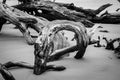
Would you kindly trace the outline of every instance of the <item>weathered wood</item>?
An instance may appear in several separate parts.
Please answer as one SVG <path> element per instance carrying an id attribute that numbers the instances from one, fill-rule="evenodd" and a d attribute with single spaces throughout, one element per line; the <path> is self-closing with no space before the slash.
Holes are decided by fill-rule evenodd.
<path id="1" fill-rule="evenodd" d="M 0 3 L 0 17 L 3 17 L 0 19 L 5 18 L 3 19 L 7 20 L 18 27 L 18 28 L 22 33 L 26 40 L 28 44 L 34 44 L 34 41 L 30 35 L 30 31 L 27 29 L 30 27 L 34 29 L 35 31 L 40 32 L 41 28 L 44 27 L 45 24 L 43 23 L 47 23 L 47 20 L 42 18 L 38 18 L 23 12 L 19 10 L 12 7 L 10 7 L 5 4 Z M 1 22 L 1 26 L 0 29 L 4 23 L 4 21 Z"/>
<path id="2" fill-rule="evenodd" d="M 5 63 L 4 64 L 0 64 L 0 72 L 4 79 L 7 80 L 16 80 L 9 70 L 14 69 L 25 68 L 30 69 L 34 69 L 34 66 L 29 64 L 25 62 L 10 62 L 12 61 Z M 51 70 L 56 71 L 62 71 L 66 69 L 64 66 L 60 66 L 50 65 L 46 65 L 46 69 L 42 72 L 41 73 L 41 74 L 45 71 Z"/>
<path id="3" fill-rule="evenodd" d="M 120 41 L 120 38 L 111 39 L 109 40 L 105 37 L 102 38 L 106 41 L 106 49 L 110 50 L 114 50 L 115 49 L 114 44 L 114 42 L 119 41 Z"/>
<path id="4" fill-rule="evenodd" d="M 76 7 L 72 2 L 71 4 L 59 3 L 56 2 L 56 4 L 60 5 L 61 6 L 67 7 L 68 9 L 78 11 L 76 12 L 81 12 L 88 16 L 94 17 L 101 12 L 112 5 L 113 4 L 108 4 L 110 3 L 106 4 L 105 4 L 101 6 L 97 9 L 96 10 L 90 9 L 85 9 L 81 7 Z"/>
<path id="5" fill-rule="evenodd" d="M 24 68 L 33 69 L 33 65 L 31 65 L 25 62 L 14 62 L 10 61 L 8 62 L 3 64 L 3 66 L 4 66 L 9 70 L 13 69 Z"/>
<path id="6" fill-rule="evenodd" d="M 109 18 L 98 17 L 97 14 L 98 14 L 105 9 L 111 6 L 113 4 L 105 4 L 101 6 L 97 9 L 96 10 L 90 9 L 82 9 L 84 8 L 74 6 L 74 4 L 72 3 L 70 4 L 60 3 L 48 1 L 37 1 L 33 3 L 32 1 L 31 4 L 25 4 L 15 5 L 14 7 L 18 8 L 19 9 L 27 12 L 33 15 L 40 16 L 45 18 L 49 20 L 56 20 L 60 19 L 65 20 L 70 20 L 78 22 L 82 22 L 86 27 L 90 27 L 94 25 L 92 22 L 97 23 L 119 23 L 120 21 L 120 19 L 116 17 L 115 18 L 109 17 L 111 18 L 107 17 Z M 43 11 L 41 12 L 37 11 L 39 10 Z"/>
<path id="7" fill-rule="evenodd" d="M 120 22 L 120 17 L 119 12 L 110 13 L 109 14 L 107 10 L 105 13 L 101 14 L 101 16 L 99 17 L 93 18 L 91 21 L 95 23 L 104 23 L 115 24 L 119 24 Z"/>
<path id="8" fill-rule="evenodd" d="M 40 40 L 41 36 L 40 38 L 41 35 L 38 37 L 34 46 L 35 49 L 34 50 L 35 61 L 34 64 L 34 74 L 38 74 L 37 75 L 41 74 L 41 72 L 42 72 L 47 69 L 45 68 L 47 64 L 47 62 L 46 62 L 48 58 L 49 53 L 50 53 L 57 49 L 63 48 L 67 46 L 69 46 L 69 45 L 65 38 L 61 33 L 56 35 L 56 38 L 55 36 L 53 40 L 52 38 L 52 42 L 49 44 L 47 44 L 47 42 L 44 37 L 49 33 L 48 30 L 50 27 L 49 23 L 46 28 L 45 26 L 42 31 L 42 35 L 46 35 L 44 36 L 42 36 L 42 39 L 43 42 L 41 42 L 45 44 L 42 44 L 40 42 L 41 38 Z M 45 48 L 44 49 L 40 47 L 42 46 L 39 45 L 41 45 Z M 52 21 L 51 24 L 53 23 Z M 46 31 L 47 28 L 47 33 Z"/>
<path id="9" fill-rule="evenodd" d="M 105 16 L 112 17 L 120 17 L 120 12 L 114 12 L 110 13 L 107 11 L 101 15 L 101 17 Z"/>
<path id="10" fill-rule="evenodd" d="M 77 59 L 79 59 L 83 57 L 86 49 L 87 45 L 89 45 L 91 38 L 89 37 L 91 37 L 93 33 L 93 29 L 94 30 L 99 26 L 94 26 L 90 32 L 89 32 L 90 34 L 87 33 L 86 30 L 85 26 L 81 23 L 79 22 L 75 22 L 63 20 L 55 20 L 57 21 L 53 21 L 48 24 L 47 23 L 47 27 L 44 27 L 42 30 L 42 31 L 38 37 L 34 46 L 35 49 L 34 50 L 35 61 L 34 64 L 34 74 L 37 74 L 38 75 L 45 70 L 46 70 L 45 68 L 47 64 L 47 62 L 54 61 L 59 59 L 64 55 L 69 53 L 70 52 L 78 51 L 75 57 Z M 75 38 L 77 42 L 78 43 L 74 46 L 62 46 L 65 45 L 66 45 L 66 41 L 67 41 L 64 37 L 64 35 L 61 35 L 61 32 L 59 32 L 63 30 L 66 30 L 74 32 L 76 36 Z M 60 46 L 61 46 L 60 48 L 56 48 Z M 60 43 L 61 45 L 57 45 Z M 60 35 L 62 36 L 57 36 Z"/>
<path id="11" fill-rule="evenodd" d="M 7 80 L 15 80 L 15 79 L 12 74 L 8 71 L 6 67 L 1 64 L 0 65 L 0 72 L 4 79 Z"/>
<path id="12" fill-rule="evenodd" d="M 78 51 L 78 52 L 75 57 L 77 59 L 78 59 L 82 58 L 85 52 L 85 50 L 90 41 L 90 38 L 86 32 L 85 27 L 84 29 L 83 25 L 79 24 L 75 23 L 77 24 L 73 23 L 69 24 L 71 23 L 66 24 L 68 23 L 64 24 L 61 24 L 59 27 L 57 24 L 56 28 L 54 27 L 56 31 L 55 33 L 57 33 L 59 31 L 64 30 L 68 30 L 74 32 L 76 36 L 76 38 L 75 38 L 77 42 L 77 45 L 76 46 L 72 46 L 57 50 L 55 50 L 55 53 L 54 51 L 50 58 L 50 61 L 52 58 L 52 60 L 56 59 L 54 60 L 58 59 L 63 55 L 70 52 Z"/>
<path id="13" fill-rule="evenodd" d="M 50 16 L 54 17 L 52 19 L 54 20 L 58 19 L 56 20 L 60 19 L 64 19 L 65 21 L 65 19 L 74 21 L 79 22 L 83 22 L 84 25 L 86 25 L 86 27 L 92 27 L 94 24 L 90 21 L 86 19 L 86 15 L 83 14 L 85 13 L 75 11 L 74 9 L 74 11 L 66 8 L 67 7 L 61 6 L 60 6 L 57 4 L 53 2 L 49 1 L 43 1 L 43 2 L 36 4 L 37 3 L 26 4 L 22 4 L 14 6 L 12 7 L 14 7 L 21 10 L 25 11 L 29 13 L 29 12 L 32 13 L 30 12 L 35 12 L 35 15 L 44 17 L 51 20 L 51 18 L 48 17 Z M 42 12 L 43 13 L 39 13 L 38 10 L 41 10 Z"/>
<path id="14" fill-rule="evenodd" d="M 114 50 L 115 56 L 120 59 L 120 41 L 119 39 L 119 44 Z"/>

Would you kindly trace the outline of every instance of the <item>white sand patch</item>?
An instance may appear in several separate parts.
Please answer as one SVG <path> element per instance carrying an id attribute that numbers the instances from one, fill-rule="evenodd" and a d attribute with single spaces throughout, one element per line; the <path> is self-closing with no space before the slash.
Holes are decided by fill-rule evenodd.
<path id="1" fill-rule="evenodd" d="M 43 74 L 38 76 L 34 75 L 32 70 L 27 69 L 23 69 L 11 70 L 12 73 L 16 79 L 17 80 L 119 80 L 120 78 L 120 60 L 116 59 L 117 58 L 113 55 L 113 51 L 109 51 L 104 49 L 105 48 L 96 48 L 92 45 L 87 48 L 84 58 L 80 60 L 75 60 L 73 57 L 74 53 L 69 57 L 62 60 L 50 63 L 50 64 L 61 65 L 65 66 L 67 69 L 64 71 L 58 72 L 52 71 L 46 72 Z M 33 46 L 30 46 L 26 44 L 25 40 L 19 30 L 13 29 L 13 25 L 4 25 L 4 26 L 1 33 L 0 34 L 0 63 L 4 63 L 8 61 L 23 61 L 33 64 L 34 60 L 34 59 L 33 50 L 34 52 Z M 104 36 L 108 36 L 106 37 L 111 38 L 120 37 L 119 34 L 120 34 L 119 29 L 120 31 L 120 25 L 106 24 L 101 24 L 103 30 L 105 29 L 109 30 L 110 33 L 102 33 L 98 31 L 102 29 L 100 28 L 98 29 L 93 37 L 95 39 L 99 35 Z M 68 33 L 67 35 L 71 37 L 70 33 L 69 35 Z M 2 76 L 0 76 L 0 80 L 2 79 Z M 104 44 L 103 42 L 102 44 Z"/>

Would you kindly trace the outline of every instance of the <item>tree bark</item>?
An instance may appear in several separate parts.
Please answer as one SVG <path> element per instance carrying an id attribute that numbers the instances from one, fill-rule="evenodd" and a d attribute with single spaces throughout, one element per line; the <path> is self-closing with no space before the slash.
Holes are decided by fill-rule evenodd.
<path id="1" fill-rule="evenodd" d="M 33 14 L 34 11 L 35 15 L 34 13 L 35 16 L 40 16 L 45 18 L 51 21 L 54 20 L 62 19 L 63 20 L 69 20 L 78 22 L 82 22 L 86 27 L 92 27 L 94 25 L 93 22 L 95 23 L 116 23 L 120 22 L 119 19 L 115 18 L 114 17 L 115 21 L 113 22 L 112 22 L 113 18 L 106 18 L 98 17 L 97 14 L 98 14 L 113 4 L 105 4 L 101 6 L 97 9 L 96 10 L 90 9 L 84 9 L 81 7 L 77 7 L 73 5 L 75 4 L 71 3 L 71 4 L 60 3 L 48 1 L 37 1 L 36 3 L 26 4 L 15 5 L 14 7 L 21 10 L 25 11 L 31 14 Z M 39 10 L 43 11 L 40 13 L 37 11 Z"/>
<path id="2" fill-rule="evenodd" d="M 94 24 L 90 21 L 87 19 L 86 20 L 86 15 L 83 14 L 85 13 L 75 11 L 68 9 L 67 8 L 63 6 L 59 6 L 59 5 L 53 2 L 48 1 L 44 1 L 39 4 L 31 3 L 33 5 L 28 4 L 24 4 L 13 6 L 14 7 L 21 10 L 28 12 L 37 12 L 37 10 L 41 10 L 43 12 L 39 14 L 38 12 L 37 15 L 37 16 L 41 16 L 51 20 L 49 17 L 50 16 L 54 17 L 53 18 L 53 20 L 64 19 L 70 20 L 78 22 L 84 22 L 82 23 L 86 25 L 86 27 L 92 27 Z"/>
<path id="3" fill-rule="evenodd" d="M 61 5 L 59 6 L 63 6 L 71 10 L 74 10 L 78 12 L 81 12 L 88 16 L 93 16 L 94 17 L 101 12 L 112 5 L 113 4 L 108 4 L 110 3 L 106 4 L 105 4 L 101 6 L 97 9 L 96 10 L 90 9 L 84 9 L 81 7 L 77 7 L 73 5 L 75 4 L 71 3 L 72 4 L 59 3 L 56 2 L 56 4 Z"/>
<path id="4" fill-rule="evenodd" d="M 48 22 L 47 21 L 47 20 L 42 18 L 38 18 L 23 12 L 19 10 L 12 7 L 10 7 L 5 4 L 0 3 L 0 16 L 2 20 L 0 23 L 1 23 L 0 28 L 2 28 L 2 26 L 5 22 L 5 20 L 7 20 L 18 27 L 19 30 L 21 31 L 27 42 L 27 43 L 31 45 L 34 44 L 34 41 L 30 35 L 30 31 L 27 29 L 30 27 L 34 29 L 35 31 L 40 32 L 41 31 L 41 27 L 44 27 L 44 23 Z"/>
<path id="5" fill-rule="evenodd" d="M 0 65 L 0 72 L 4 79 L 7 80 L 15 80 L 15 79 L 12 74 L 8 71 L 6 67 L 1 64 Z"/>

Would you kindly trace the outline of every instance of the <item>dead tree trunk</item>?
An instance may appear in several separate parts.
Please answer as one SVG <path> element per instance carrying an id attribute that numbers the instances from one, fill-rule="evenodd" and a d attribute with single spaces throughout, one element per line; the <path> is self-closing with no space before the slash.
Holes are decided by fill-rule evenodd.
<path id="1" fill-rule="evenodd" d="M 60 3 L 48 1 L 37 1 L 34 3 L 31 2 L 31 4 L 22 4 L 14 6 L 16 8 L 27 12 L 31 14 L 33 14 L 34 11 L 35 14 L 34 15 L 43 17 L 49 20 L 56 20 L 60 19 L 65 20 L 69 20 L 78 22 L 82 22 L 86 27 L 90 27 L 94 25 L 92 22 L 100 23 L 101 22 L 103 23 L 107 21 L 107 19 L 109 24 L 111 22 L 109 22 L 111 18 L 110 19 L 106 18 L 103 18 L 106 20 L 104 20 L 100 17 L 97 16 L 97 14 L 98 14 L 105 9 L 112 5 L 113 4 L 106 4 L 101 6 L 97 9 L 96 10 L 88 9 L 82 9 L 84 8 L 74 6 L 74 4 L 72 3 L 70 4 Z M 39 10 L 43 11 L 40 13 L 37 11 Z"/>
<path id="2" fill-rule="evenodd" d="M 2 28 L 2 26 L 5 22 L 5 20 L 7 20 L 18 27 L 18 28 L 22 33 L 26 40 L 28 44 L 33 44 L 34 42 L 34 41 L 30 35 L 30 32 L 28 30 L 29 27 L 34 29 L 35 31 L 40 32 L 41 28 L 44 27 L 44 23 L 48 22 L 47 21 L 46 19 L 42 18 L 38 18 L 30 15 L 19 10 L 12 7 L 10 7 L 5 4 L 0 3 L 0 16 L 2 20 L 1 22 L 0 20 L 1 23 L 0 28 Z"/>
<path id="3" fill-rule="evenodd" d="M 78 51 L 75 57 L 77 59 L 79 59 L 83 57 L 87 46 L 91 41 L 91 38 L 90 37 L 92 36 L 93 32 L 92 33 L 93 29 L 90 33 L 89 35 L 86 31 L 86 30 L 85 26 L 82 23 L 69 21 L 61 20 L 56 20 L 58 21 L 49 22 L 51 23 L 47 24 L 47 27 L 44 27 L 42 31 L 38 37 L 34 46 L 34 54 L 35 58 L 34 67 L 34 74 L 37 74 L 38 75 L 45 71 L 46 69 L 47 62 L 54 61 L 59 59 L 64 55 L 69 53 L 70 52 Z M 69 46 L 63 47 L 64 44 L 65 45 L 67 40 L 65 39 L 63 35 L 60 34 L 62 33 L 59 31 L 63 31 L 61 30 L 66 30 L 74 32 L 76 36 L 75 38 L 77 43 L 77 45 L 73 46 Z M 62 46 L 62 47 L 58 49 L 58 48 L 55 47 L 59 47 L 57 46 Z M 59 43 L 62 45 L 56 45 L 55 43 L 59 44 Z M 63 37 L 57 36 L 60 35 L 62 36 Z M 57 39 L 55 42 L 56 37 Z M 93 28 L 94 29 L 96 26 Z M 64 39 L 61 39 L 62 38 Z M 64 40 L 66 41 L 63 41 Z"/>
<path id="4" fill-rule="evenodd" d="M 39 4 L 31 3 L 33 5 L 28 4 L 24 4 L 13 6 L 14 7 L 21 10 L 28 12 L 32 12 L 31 11 L 35 12 L 37 16 L 41 16 L 51 20 L 49 17 L 52 16 L 52 20 L 57 20 L 55 19 L 59 20 L 58 19 L 70 20 L 78 22 L 82 22 L 85 26 L 86 24 L 86 27 L 90 27 L 94 25 L 92 22 L 87 19 L 86 20 L 86 15 L 83 14 L 85 13 L 75 11 L 68 9 L 67 8 L 63 6 L 59 6 L 59 5 L 53 2 L 48 1 L 44 1 Z M 36 12 L 39 10 L 43 11 L 41 12 L 43 13 Z"/>
<path id="5" fill-rule="evenodd" d="M 105 4 L 101 6 L 97 9 L 96 10 L 90 9 L 84 9 L 81 7 L 77 7 L 73 5 L 75 4 L 72 3 L 70 4 L 58 3 L 57 2 L 55 3 L 61 6 L 63 6 L 71 10 L 74 10 L 78 12 L 81 12 L 88 16 L 94 17 L 101 12 L 112 5 L 113 4 Z"/>

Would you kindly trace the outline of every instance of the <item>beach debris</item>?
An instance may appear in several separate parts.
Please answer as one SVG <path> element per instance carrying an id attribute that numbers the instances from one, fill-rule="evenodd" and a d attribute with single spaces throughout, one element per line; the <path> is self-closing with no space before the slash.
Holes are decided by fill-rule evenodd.
<path id="1" fill-rule="evenodd" d="M 87 46 L 90 45 L 91 41 L 91 38 L 94 33 L 96 29 L 100 25 L 94 25 L 92 29 L 87 33 L 85 26 L 81 23 L 74 22 L 72 21 L 61 20 L 57 20 L 53 22 L 48 24 L 46 28 L 45 26 L 42 31 L 39 35 L 37 39 L 35 44 L 34 45 L 34 54 L 35 58 L 34 67 L 34 74 L 38 75 L 45 71 L 47 69 L 45 68 L 48 62 L 55 61 L 60 59 L 65 55 L 71 52 L 78 51 L 74 57 L 76 59 L 80 59 L 84 56 Z M 68 42 L 64 36 L 65 35 L 61 35 L 63 34 L 60 32 L 64 30 L 67 30 L 75 33 L 75 39 L 77 44 L 72 46 L 68 45 L 69 42 Z"/>
<path id="2" fill-rule="evenodd" d="M 109 31 L 107 30 L 99 30 L 99 32 L 109 33 Z"/>
<path id="3" fill-rule="evenodd" d="M 0 22 L 3 24 L 0 26 L 1 29 L 2 27 L 2 25 L 7 21 L 8 21 L 17 26 L 18 28 L 22 33 L 26 40 L 28 44 L 34 45 L 34 55 L 35 59 L 34 64 L 33 66 L 29 65 L 26 65 L 26 63 L 17 63 L 9 62 L 3 65 L 5 66 L 5 67 L 10 69 L 12 66 L 12 68 L 16 67 L 16 66 L 20 68 L 22 67 L 31 69 L 35 70 L 32 72 L 37 75 L 39 75 L 46 71 L 50 70 L 61 71 L 67 69 L 63 66 L 59 66 L 49 65 L 46 63 L 53 61 L 60 60 L 63 55 L 68 54 L 71 52 L 77 51 L 76 55 L 73 57 L 76 59 L 80 59 L 84 56 L 87 46 L 94 42 L 91 39 L 91 38 L 95 31 L 99 26 L 94 25 L 93 21 L 94 22 L 99 19 L 102 19 L 95 16 L 98 14 L 102 11 L 108 7 L 112 5 L 113 4 L 107 4 L 103 5 L 99 8 L 95 10 L 87 9 L 80 8 L 75 6 L 74 5 L 73 3 L 69 4 L 64 4 L 48 1 L 40 0 L 40 3 L 39 1 L 34 2 L 34 0 L 30 0 L 29 3 L 25 2 L 26 3 L 22 2 L 21 4 L 10 7 L 7 5 L 3 3 L 0 3 L 0 19 L 1 19 L 5 20 L 4 22 Z M 63 31 L 61 30 L 66 30 L 71 31 L 75 33 L 75 37 L 74 37 L 77 43 L 76 45 L 70 46 L 69 43 L 62 33 L 59 31 Z M 36 41 L 34 41 L 30 34 L 30 31 L 27 29 L 29 28 L 33 28 L 37 33 L 38 31 L 39 35 Z M 89 31 L 91 32 L 87 32 L 85 27 L 94 27 Z M 100 46 L 99 40 L 97 43 L 98 46 Z M 41 10 L 42 13 L 41 13 L 37 10 Z M 67 19 L 68 20 L 63 20 L 63 19 Z M 98 39 L 100 39 L 99 36 Z M 22 11 L 19 10 L 24 10 Z M 42 16 L 40 17 L 37 16 Z M 47 20 L 52 20 L 50 21 Z"/>
<path id="4" fill-rule="evenodd" d="M 100 36 L 98 36 L 98 39 L 95 45 L 93 46 L 96 47 L 103 47 L 100 43 Z"/>
<path id="5" fill-rule="evenodd" d="M 112 50 L 114 50 L 114 43 L 113 45 L 114 41 L 115 40 L 110 39 L 109 41 L 107 38 L 108 37 L 104 37 L 102 38 L 106 41 L 106 45 L 105 49 Z"/>
<path id="6" fill-rule="evenodd" d="M 0 17 L 2 17 L 6 20 L 7 20 L 13 24 L 15 24 L 18 28 L 23 34 L 26 40 L 29 44 L 34 44 L 35 51 L 34 52 L 35 57 L 34 68 L 34 74 L 36 74 L 37 75 L 42 73 L 48 69 L 49 65 L 47 65 L 47 62 L 54 61 L 59 59 L 64 55 L 69 53 L 70 52 L 78 51 L 75 56 L 76 59 L 79 59 L 83 57 L 86 49 L 90 42 L 91 42 L 91 38 L 94 33 L 94 32 L 98 26 L 95 25 L 90 32 L 87 33 L 85 26 L 82 23 L 78 22 L 69 21 L 65 20 L 61 20 L 51 21 L 51 22 L 41 17 L 38 17 L 38 18 L 31 15 L 25 13 L 15 8 L 7 6 L 6 4 L 0 3 L 0 13 L 1 13 Z M 69 46 L 69 44 L 64 36 L 59 32 L 63 30 L 66 30 L 74 32 L 76 36 L 77 45 L 73 46 Z M 30 27 L 36 30 L 40 34 L 37 39 L 35 43 L 30 35 L 30 32 L 28 31 L 28 27 Z M 52 66 L 56 69 L 54 70 L 63 70 L 66 68 L 62 67 L 58 67 Z M 54 41 L 55 40 L 57 41 Z M 56 50 L 57 49 L 59 50 Z"/>
<path id="7" fill-rule="evenodd" d="M 20 4 L 12 6 L 18 9 L 26 12 L 32 15 L 43 17 L 51 21 L 60 19 L 61 20 L 69 20 L 78 22 L 82 22 L 86 27 L 91 27 L 95 24 L 93 23 L 107 23 L 111 24 L 111 23 L 115 24 L 120 23 L 119 11 L 118 13 L 114 12 L 115 13 L 110 13 L 107 11 L 104 13 L 100 15 L 102 16 L 98 16 L 100 12 L 101 12 L 107 8 L 113 5 L 109 3 L 107 4 L 105 4 L 101 6 L 97 9 L 96 10 L 90 9 L 83 9 L 85 8 L 75 6 L 74 3 L 63 3 L 55 2 L 47 0 L 28 0 L 29 1 L 28 2 L 24 2 Z M 23 1 L 28 1 L 26 0 Z"/>
<path id="8" fill-rule="evenodd" d="M 100 28 L 104 28 L 101 26 L 97 27 Z"/>
<path id="9" fill-rule="evenodd" d="M 97 9 L 96 10 L 90 9 L 85 9 L 81 7 L 77 7 L 72 3 L 63 3 L 55 2 L 47 0 L 33 0 L 27 3 L 24 3 L 12 6 L 18 9 L 26 12 L 32 15 L 43 17 L 51 21 L 56 20 L 69 20 L 77 22 L 81 22 L 87 27 L 91 27 L 95 24 L 91 21 L 94 21 L 94 23 L 97 19 L 97 21 L 101 20 L 101 16 L 100 19 L 97 15 L 104 10 L 109 7 L 113 5 L 111 4 L 105 4 L 101 6 Z"/>
<path id="10" fill-rule="evenodd" d="M 59 59 L 64 55 L 70 53 L 68 52 L 73 52 L 77 50 L 78 52 L 75 57 L 75 58 L 79 58 L 83 57 L 84 53 L 89 41 L 87 35 L 87 33 L 85 33 L 85 29 L 86 30 L 84 26 L 80 23 L 73 22 L 69 21 L 61 21 L 57 20 L 59 21 L 55 21 L 52 23 L 48 24 L 48 27 L 44 27 L 42 31 L 38 37 L 34 46 L 35 46 L 34 49 L 35 47 L 34 51 L 35 49 L 34 53 L 35 57 L 34 68 L 35 68 L 34 70 L 34 74 L 40 74 L 45 68 L 43 67 L 46 67 L 47 63 L 47 62 L 54 61 Z M 66 39 L 62 34 L 63 33 L 59 32 L 63 30 L 66 30 L 71 31 L 75 33 L 77 37 L 76 40 L 77 38 L 77 45 L 75 46 L 71 46 L 67 44 L 69 44 Z"/>
<path id="11" fill-rule="evenodd" d="M 114 42 L 119 41 L 120 41 L 120 38 L 117 38 L 108 40 L 107 37 L 103 37 L 103 38 L 106 42 L 106 49 L 110 50 L 114 50 L 115 49 L 114 44 Z"/>
<path id="12" fill-rule="evenodd" d="M 105 49 L 110 50 L 114 50 L 114 53 L 117 58 L 120 58 L 120 38 L 111 39 L 109 40 L 105 37 L 102 38 L 106 41 L 106 45 Z M 114 45 L 115 42 L 119 42 L 119 44 L 115 49 Z"/>
<path id="13" fill-rule="evenodd" d="M 32 45 L 33 43 L 34 45 L 34 40 L 33 39 L 30 35 L 30 30 L 29 32 L 28 28 L 32 28 L 33 29 L 37 32 L 38 32 L 38 34 L 41 29 L 42 26 L 43 28 L 44 21 L 46 24 L 47 20 L 42 18 L 38 18 L 23 12 L 24 11 L 21 11 L 12 7 L 9 7 L 8 5 L 1 3 L 0 4 L 0 31 L 2 28 L 3 24 L 7 23 L 5 22 L 8 21 L 17 26 L 17 27 L 22 33 L 28 44 Z"/>
<path id="14" fill-rule="evenodd" d="M 25 62 L 20 62 L 22 61 L 18 62 L 9 61 L 9 62 L 2 64 L 0 64 L 0 73 L 3 77 L 5 80 L 16 80 L 12 74 L 11 74 L 10 70 L 22 68 L 33 69 L 34 69 L 34 66 L 29 64 Z M 62 71 L 66 69 L 64 66 L 57 66 L 53 65 L 49 65 L 47 66 L 46 67 L 46 71 L 50 70 L 49 71 L 51 70 L 56 71 Z"/>
<path id="15" fill-rule="evenodd" d="M 15 79 L 12 74 L 8 71 L 6 67 L 1 64 L 0 65 L 0 74 L 2 75 L 5 80 L 15 80 Z"/>
<path id="16" fill-rule="evenodd" d="M 119 44 L 114 50 L 115 56 L 118 58 L 120 58 L 120 42 L 119 40 Z"/>
<path id="17" fill-rule="evenodd" d="M 86 27 L 91 27 L 95 24 L 94 23 L 90 21 L 98 14 L 102 11 L 108 7 L 112 5 L 113 4 L 107 4 L 103 5 L 97 9 L 95 10 L 89 9 L 85 9 L 78 7 L 74 6 L 74 3 L 68 4 L 63 3 L 65 4 L 55 2 L 40 0 L 20 0 L 18 1 L 22 3 L 11 7 L 5 4 L 6 0 L 4 0 L 3 3 L 0 3 L 0 21 L 0 31 L 4 23 L 7 21 L 8 21 L 15 25 L 22 33 L 24 37 L 29 45 L 33 45 L 35 41 L 30 35 L 30 31 L 27 29 L 30 28 L 34 29 L 38 34 L 44 26 L 50 22 L 48 20 L 52 21 L 55 20 L 68 20 L 78 22 L 82 22 L 85 26 Z M 23 11 L 20 11 L 21 10 Z M 28 13 L 30 14 L 27 14 Z"/>

